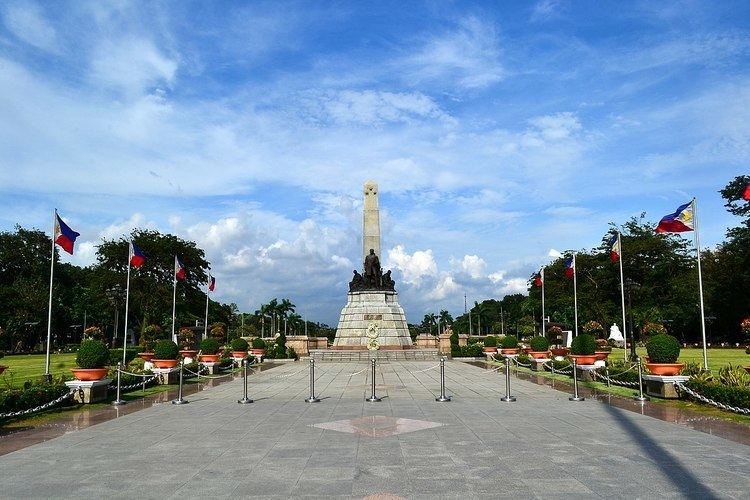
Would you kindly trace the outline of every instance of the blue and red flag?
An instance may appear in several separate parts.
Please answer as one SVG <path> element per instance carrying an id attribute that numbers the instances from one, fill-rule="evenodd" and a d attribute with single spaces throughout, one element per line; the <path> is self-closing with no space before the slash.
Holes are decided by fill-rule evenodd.
<path id="1" fill-rule="evenodd" d="M 620 258 L 621 252 L 621 247 L 620 234 L 618 233 L 611 237 L 609 242 L 610 246 L 610 257 L 612 262 L 618 262 Z"/>
<path id="2" fill-rule="evenodd" d="M 63 250 L 72 255 L 74 250 L 74 244 L 77 237 L 81 234 L 72 230 L 59 216 L 55 210 L 54 238 L 54 242 L 63 249 Z"/>
<path id="3" fill-rule="evenodd" d="M 743 193 L 743 199 L 747 201 L 750 201 L 750 184 L 748 184 L 745 189 Z"/>
<path id="4" fill-rule="evenodd" d="M 694 230 L 694 201 L 692 201 L 678 207 L 678 208 L 674 213 L 664 216 L 659 223 L 656 229 L 656 233 L 668 233 L 692 231 Z"/>
<path id="5" fill-rule="evenodd" d="M 565 275 L 568 279 L 572 279 L 574 277 L 575 273 L 575 261 L 573 256 L 566 258 L 565 265 Z"/>
<path id="6" fill-rule="evenodd" d="M 209 274 L 208 286 L 208 290 L 210 291 L 214 291 L 215 287 L 215 277 L 214 277 Z"/>
<path id="7" fill-rule="evenodd" d="M 181 281 L 185 280 L 186 276 L 186 269 L 180 258 L 175 254 L 175 278 Z"/>
<path id="8" fill-rule="evenodd" d="M 543 274 L 543 269 L 533 275 L 533 283 L 535 287 L 541 287 L 543 284 L 543 279 L 544 281 Z"/>
<path id="9" fill-rule="evenodd" d="M 130 255 L 129 262 L 133 267 L 137 268 L 144 264 L 146 260 L 146 258 L 142 251 L 136 246 L 134 242 L 130 241 Z"/>

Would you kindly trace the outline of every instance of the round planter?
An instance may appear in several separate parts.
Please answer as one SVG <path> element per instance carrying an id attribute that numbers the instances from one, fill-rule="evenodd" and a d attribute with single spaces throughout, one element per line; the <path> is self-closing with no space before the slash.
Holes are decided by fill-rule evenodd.
<path id="1" fill-rule="evenodd" d="M 249 354 L 245 351 L 232 351 L 232 357 L 235 359 L 244 359 Z"/>
<path id="2" fill-rule="evenodd" d="M 492 347 L 486 346 L 482 350 L 486 353 L 495 353 L 497 352 L 497 348 L 496 347 Z"/>
<path id="3" fill-rule="evenodd" d="M 646 363 L 646 367 L 652 375 L 671 376 L 678 375 L 684 366 L 684 363 L 652 363 L 648 362 L 650 363 Z"/>
<path id="4" fill-rule="evenodd" d="M 205 362 L 218 362 L 220 358 L 220 354 L 201 354 L 200 357 L 200 361 Z"/>
<path id="5" fill-rule="evenodd" d="M 105 378 L 108 373 L 109 369 L 107 368 L 96 368 L 90 369 L 74 368 L 70 368 L 71 371 L 76 379 L 82 381 L 97 381 Z"/>
<path id="6" fill-rule="evenodd" d="M 177 366 L 179 360 L 173 359 L 152 359 L 153 364 L 157 368 L 173 368 Z"/>
<path id="7" fill-rule="evenodd" d="M 550 349 L 550 351 L 553 356 L 564 356 L 568 355 L 570 351 L 569 348 L 565 347 L 554 347 Z"/>
<path id="8" fill-rule="evenodd" d="M 597 359 L 596 354 L 588 355 L 579 355 L 569 354 L 568 356 L 576 361 L 577 365 L 593 365 Z"/>
<path id="9" fill-rule="evenodd" d="M 547 359 L 549 356 L 549 351 L 529 351 L 528 354 L 534 359 Z"/>
<path id="10" fill-rule="evenodd" d="M 183 357 L 188 358 L 192 358 L 194 359 L 198 353 L 198 351 L 196 350 L 181 350 L 179 351 L 182 356 Z"/>
<path id="11" fill-rule="evenodd" d="M 599 361 L 603 361 L 610 355 L 611 351 L 595 351 L 596 360 Z"/>
<path id="12" fill-rule="evenodd" d="M 0 366 L 0 374 L 2 374 L 8 367 L 9 366 L 1 365 Z"/>
<path id="13" fill-rule="evenodd" d="M 249 354 L 256 356 L 263 356 L 265 355 L 266 349 L 265 348 L 261 349 L 252 348 L 248 350 Z"/>
<path id="14" fill-rule="evenodd" d="M 532 349 L 529 347 L 525 347 L 522 349 L 525 354 L 528 354 L 532 352 Z"/>
<path id="15" fill-rule="evenodd" d="M 145 361 L 151 361 L 154 357 L 155 354 L 152 352 L 140 352 L 142 353 L 138 353 L 138 356 Z"/>
<path id="16" fill-rule="evenodd" d="M 501 354 L 506 355 L 515 355 L 519 353 L 520 349 L 518 348 L 500 348 L 499 350 Z"/>

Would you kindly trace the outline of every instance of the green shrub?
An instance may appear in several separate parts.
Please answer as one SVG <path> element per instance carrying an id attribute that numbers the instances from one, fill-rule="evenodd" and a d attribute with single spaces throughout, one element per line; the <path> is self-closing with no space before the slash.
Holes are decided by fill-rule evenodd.
<path id="1" fill-rule="evenodd" d="M 485 338 L 484 342 L 484 346 L 487 347 L 496 347 L 497 345 L 497 338 L 491 335 L 490 335 Z"/>
<path id="2" fill-rule="evenodd" d="M 730 364 L 719 369 L 719 381 L 723 384 L 730 387 L 745 387 L 750 388 L 750 374 L 748 374 L 742 366 L 733 366 Z"/>
<path id="3" fill-rule="evenodd" d="M 266 343 L 263 339 L 259 337 L 256 337 L 252 339 L 252 348 L 255 349 L 264 349 L 268 348 Z"/>
<path id="4" fill-rule="evenodd" d="M 178 347 L 176 343 L 170 340 L 162 340 L 156 343 L 154 350 L 154 359 L 164 360 L 177 359 L 179 355 L 179 351 Z"/>
<path id="5" fill-rule="evenodd" d="M 470 344 L 472 345 L 463 346 L 461 349 L 462 353 L 462 357 L 483 357 L 484 355 L 483 347 L 478 344 Z"/>
<path id="6" fill-rule="evenodd" d="M 116 366 L 118 362 L 122 362 L 123 352 L 123 348 L 118 348 L 114 349 L 110 349 L 110 357 L 109 364 L 112 366 Z M 125 356 L 125 366 L 137 357 L 138 353 L 138 348 L 127 348 Z"/>
<path id="7" fill-rule="evenodd" d="M 296 352 L 296 350 L 292 347 L 288 347 L 287 350 L 287 358 L 290 359 L 298 360 L 299 356 Z"/>
<path id="8" fill-rule="evenodd" d="M 750 387 L 732 387 L 713 381 L 702 381 L 692 378 L 685 383 L 686 386 L 705 397 L 724 404 L 742 408 L 750 408 Z"/>
<path id="9" fill-rule="evenodd" d="M 102 368 L 108 366 L 110 359 L 110 355 L 109 350 L 104 342 L 99 340 L 84 340 L 79 347 L 76 359 L 76 363 L 79 368 L 87 369 Z"/>
<path id="10" fill-rule="evenodd" d="M 649 359 L 651 363 L 676 363 L 678 359 L 680 351 L 680 341 L 675 337 L 665 333 L 655 334 L 647 343 L 646 348 Z"/>
<path id="11" fill-rule="evenodd" d="M 245 340 L 241 338 L 237 338 L 231 341 L 231 350 L 235 352 L 244 351 L 248 351 L 249 346 L 246 340 Z"/>
<path id="12" fill-rule="evenodd" d="M 4 390 L 0 390 L 0 413 L 6 413 L 20 411 L 38 407 L 63 395 L 70 392 L 70 389 L 64 385 L 62 379 L 57 379 L 50 382 L 40 381 L 25 384 L 23 388 L 17 388 Z M 72 400 L 67 400 L 68 404 Z"/>
<path id="13" fill-rule="evenodd" d="M 681 375 L 692 376 L 702 373 L 703 371 L 701 364 L 695 361 L 686 361 L 685 365 L 681 371 Z"/>
<path id="14" fill-rule="evenodd" d="M 202 340 L 200 344 L 200 351 L 204 354 L 212 355 L 217 353 L 219 349 L 219 341 L 212 337 L 207 338 Z"/>
<path id="15" fill-rule="evenodd" d="M 506 349 L 512 349 L 518 347 L 518 340 L 516 336 L 511 335 L 507 335 L 500 339 L 501 348 Z"/>
<path id="16" fill-rule="evenodd" d="M 456 331 L 452 331 L 449 340 L 450 338 L 450 343 L 452 347 L 454 346 L 458 347 L 459 343 L 459 339 L 458 332 Z"/>
<path id="17" fill-rule="evenodd" d="M 179 347 L 182 350 L 194 350 L 196 345 L 196 333 L 189 328 L 181 328 L 178 333 L 178 337 Z"/>
<path id="18" fill-rule="evenodd" d="M 531 356 L 523 352 L 522 352 L 517 356 L 516 360 L 521 364 L 524 365 L 528 365 L 530 364 L 532 360 Z"/>
<path id="19" fill-rule="evenodd" d="M 532 351 L 537 352 L 543 352 L 548 350 L 550 344 L 547 338 L 543 336 L 536 336 L 532 338 L 528 341 Z"/>
<path id="20" fill-rule="evenodd" d="M 575 355 L 593 355 L 597 349 L 597 345 L 595 340 L 593 336 L 589 334 L 580 334 L 573 339 L 571 343 L 571 353 Z"/>

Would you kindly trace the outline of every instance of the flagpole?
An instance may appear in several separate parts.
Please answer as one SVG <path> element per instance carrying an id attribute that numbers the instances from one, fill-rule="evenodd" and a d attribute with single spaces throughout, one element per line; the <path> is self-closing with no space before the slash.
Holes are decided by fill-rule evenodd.
<path id="1" fill-rule="evenodd" d="M 544 284 L 545 280 L 544 273 L 545 267 L 543 266 L 541 270 L 541 275 L 542 287 L 541 291 L 542 309 L 542 336 L 546 336 L 545 321 L 546 316 L 545 315 L 545 293 Z"/>
<path id="2" fill-rule="evenodd" d="M 173 272 L 173 297 L 172 320 L 172 340 L 176 343 L 175 324 L 175 318 L 176 300 L 177 270 L 177 258 L 175 255 L 175 266 Z"/>
<path id="3" fill-rule="evenodd" d="M 578 332 L 578 321 L 577 298 L 577 272 L 576 259 L 576 255 L 574 252 L 573 257 L 573 267 L 574 297 L 574 318 L 575 326 L 574 337 L 576 337 Z"/>
<path id="4" fill-rule="evenodd" d="M 209 272 L 208 277 L 206 292 L 206 306 L 205 311 L 204 330 L 204 334 L 203 339 L 207 338 L 208 311 L 209 309 L 209 299 L 210 287 L 211 277 Z M 244 314 L 243 319 L 244 321 Z"/>
<path id="5" fill-rule="evenodd" d="M 621 297 L 622 319 L 623 330 L 624 346 L 624 356 L 626 360 L 628 356 L 627 343 L 627 331 L 626 322 L 625 301 L 624 284 L 623 261 L 623 254 L 621 237 L 621 233 L 618 231 L 617 235 L 618 239 L 619 261 L 619 266 L 621 286 Z"/>
<path id="6" fill-rule="evenodd" d="M 46 349 L 45 372 L 45 376 L 49 379 L 50 373 L 50 353 L 51 331 L 52 309 L 53 278 L 54 274 L 55 248 L 55 233 L 57 213 L 55 208 L 53 218 L 53 224 L 51 252 L 51 262 L 50 277 L 49 292 L 47 336 Z"/>
<path id="7" fill-rule="evenodd" d="M 132 242 L 131 240 L 128 245 L 127 273 L 126 292 L 125 316 L 124 325 L 123 355 L 122 366 L 124 370 L 126 363 L 126 354 L 127 340 L 128 326 L 129 304 L 129 296 L 130 280 L 131 264 Z"/>
<path id="8" fill-rule="evenodd" d="M 697 262 L 699 286 L 701 321 L 701 326 L 703 346 L 704 369 L 707 371 L 709 368 L 708 364 L 707 351 L 706 336 L 705 319 L 702 276 L 701 261 L 700 243 L 698 231 L 697 204 L 695 196 L 693 199 L 693 211 L 694 233 L 694 241 L 697 253 Z"/>

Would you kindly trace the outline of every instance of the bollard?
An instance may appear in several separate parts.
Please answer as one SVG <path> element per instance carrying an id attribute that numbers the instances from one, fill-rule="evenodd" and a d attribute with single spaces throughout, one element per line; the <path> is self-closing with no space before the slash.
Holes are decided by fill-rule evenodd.
<path id="1" fill-rule="evenodd" d="M 310 390 L 310 394 L 309 398 L 305 399 L 306 402 L 311 403 L 321 402 L 315 395 L 314 383 L 315 379 L 314 370 L 314 360 L 312 357 L 310 360 L 310 380 L 309 384 Z"/>
<path id="2" fill-rule="evenodd" d="M 248 397 L 248 385 L 247 376 L 248 364 L 248 360 L 246 357 L 243 361 L 243 398 L 237 401 L 240 404 L 248 404 L 253 403 L 253 400 Z"/>
<path id="3" fill-rule="evenodd" d="M 368 398 L 366 398 L 366 401 L 373 402 L 380 402 L 382 399 L 376 396 L 375 391 L 376 381 L 375 383 L 376 371 L 376 362 L 375 358 L 371 358 L 372 369 L 371 392 L 371 396 Z"/>
<path id="4" fill-rule="evenodd" d="M 573 372 L 574 392 L 573 396 L 569 397 L 569 401 L 585 401 L 585 397 L 579 396 L 578 390 L 577 369 L 577 363 L 575 358 L 573 358 L 572 362 Z"/>
<path id="5" fill-rule="evenodd" d="M 651 399 L 645 395 L 644 397 L 643 391 L 642 370 L 642 366 L 641 362 L 640 357 L 636 356 L 636 361 L 638 364 L 638 374 L 639 390 L 639 394 L 634 396 L 634 400 L 642 403 Z"/>
<path id="6" fill-rule="evenodd" d="M 516 402 L 516 397 L 510 394 L 511 390 L 510 363 L 509 357 L 505 357 L 505 366 L 506 392 L 505 396 L 501 398 L 501 401 L 508 402 Z"/>
<path id="7" fill-rule="evenodd" d="M 172 405 L 180 405 L 189 403 L 190 402 L 182 397 L 183 393 L 183 375 L 184 359 L 181 359 L 180 364 L 179 379 L 178 398 L 172 401 Z"/>
<path id="8" fill-rule="evenodd" d="M 605 366 L 606 385 L 608 387 L 610 387 L 610 382 L 608 366 Z"/>
<path id="9" fill-rule="evenodd" d="M 144 376 L 141 377 L 142 383 L 142 391 L 145 396 L 146 384 L 146 377 Z"/>
<path id="10" fill-rule="evenodd" d="M 441 402 L 447 402 L 451 401 L 451 397 L 445 395 L 445 357 L 440 358 L 440 380 L 441 386 L 440 393 L 440 397 L 436 398 L 436 401 Z"/>
<path id="11" fill-rule="evenodd" d="M 111 404 L 115 406 L 118 406 L 126 404 L 126 401 L 121 399 L 121 362 L 118 362 L 117 369 L 117 388 L 116 399 Z"/>

